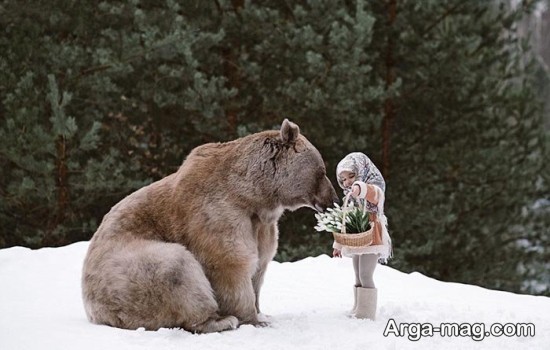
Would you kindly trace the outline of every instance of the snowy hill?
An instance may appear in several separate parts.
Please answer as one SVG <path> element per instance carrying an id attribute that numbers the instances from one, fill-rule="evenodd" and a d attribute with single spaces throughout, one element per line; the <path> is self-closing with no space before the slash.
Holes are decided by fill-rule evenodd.
<path id="1" fill-rule="evenodd" d="M 261 297 L 261 310 L 272 317 L 272 325 L 266 328 L 242 327 L 234 331 L 203 335 L 197 335 L 178 329 L 162 329 L 154 333 L 140 329 L 132 331 L 91 324 L 87 321 L 82 305 L 80 291 L 80 273 L 88 242 L 83 242 L 64 247 L 34 250 L 18 247 L 0 250 L 0 349 L 4 350 L 123 349 L 277 349 L 450 349 L 550 349 L 550 298 L 515 294 L 490 290 L 475 286 L 441 282 L 416 273 L 406 274 L 385 266 L 380 266 L 376 271 L 375 280 L 379 289 L 379 307 L 376 321 L 350 319 L 344 313 L 351 307 L 353 275 L 350 259 L 332 259 L 327 256 L 305 259 L 295 263 L 270 263 Z M 437 333 L 441 324 L 461 332 L 462 336 L 450 336 Z M 408 334 L 403 328 L 407 323 L 409 328 Z M 525 336 L 533 330 L 534 336 Z"/>

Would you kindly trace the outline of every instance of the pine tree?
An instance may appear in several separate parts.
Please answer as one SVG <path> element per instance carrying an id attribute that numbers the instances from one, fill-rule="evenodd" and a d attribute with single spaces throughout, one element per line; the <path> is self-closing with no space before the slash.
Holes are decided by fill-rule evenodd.
<path id="1" fill-rule="evenodd" d="M 444 280 L 462 281 L 497 288 L 520 291 L 524 277 L 518 269 L 519 264 L 529 264 L 537 259 L 522 246 L 522 241 L 533 241 L 526 224 L 533 221 L 533 214 L 526 210 L 536 199 L 535 183 L 539 180 L 542 163 L 540 124 L 540 105 L 536 97 L 532 82 L 533 62 L 524 59 L 528 53 L 526 45 L 516 36 L 513 28 L 525 9 L 509 10 L 505 6 L 487 2 L 465 1 L 436 1 L 419 4 L 413 0 L 400 3 L 396 20 L 392 27 L 379 30 L 395 37 L 395 73 L 402 83 L 394 103 L 397 110 L 392 137 L 391 159 L 388 186 L 388 214 L 392 220 L 398 256 L 393 265 L 406 270 L 417 270 Z"/>
<path id="2" fill-rule="evenodd" d="M 62 1 L 45 4 L 37 2 L 23 8 L 16 2 L 3 2 L 3 33 L 0 37 L 0 47 L 4 55 L 0 58 L 1 104 L 2 119 L 0 125 L 0 178 L 2 185 L 0 205 L 0 246 L 20 244 L 33 247 L 59 245 L 89 238 L 102 216 L 122 195 L 144 184 L 144 176 L 138 172 L 138 165 L 120 145 L 113 142 L 118 132 L 123 133 L 125 139 L 135 134 L 123 128 L 115 130 L 112 120 L 118 110 L 111 108 L 112 94 L 117 91 L 108 77 L 93 74 L 107 69 L 100 62 L 105 53 L 100 46 L 90 42 L 95 32 L 93 25 L 94 9 L 88 11 L 76 4 L 68 5 Z"/>
<path id="3" fill-rule="evenodd" d="M 302 127 L 302 131 L 320 150 L 327 163 L 328 174 L 333 180 L 336 162 L 347 152 L 359 149 L 371 153 L 376 150 L 380 136 L 376 131 L 380 122 L 379 102 L 384 94 L 384 82 L 372 72 L 377 53 L 369 50 L 373 37 L 374 17 L 366 11 L 366 1 L 314 1 L 289 3 L 284 1 L 259 1 L 247 3 L 243 8 L 222 7 L 220 24 L 227 36 L 225 51 L 232 51 L 231 66 L 236 67 L 237 79 L 234 75 L 230 80 L 239 83 L 233 86 L 238 91 L 235 100 L 239 102 L 236 117 L 240 128 L 238 136 L 268 128 L 276 128 L 283 118 L 287 117 L 297 122 Z M 305 252 L 312 254 L 326 253 L 331 246 L 331 235 L 314 233 L 311 229 L 316 222 L 309 208 L 283 217 L 280 227 L 281 233 L 278 259 L 298 259 Z"/>

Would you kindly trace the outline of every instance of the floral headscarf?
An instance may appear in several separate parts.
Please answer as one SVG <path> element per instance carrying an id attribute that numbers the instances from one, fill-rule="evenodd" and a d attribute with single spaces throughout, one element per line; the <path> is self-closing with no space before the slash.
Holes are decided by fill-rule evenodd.
<path id="1" fill-rule="evenodd" d="M 364 154 L 360 152 L 353 152 L 344 157 L 338 164 L 336 168 L 336 176 L 338 184 L 344 191 L 345 196 L 349 193 L 350 189 L 344 187 L 340 174 L 344 171 L 352 172 L 356 174 L 356 180 L 375 185 L 379 187 L 384 193 L 385 189 L 385 181 L 379 170 L 369 158 Z M 376 205 L 367 202 L 367 210 L 373 212 L 378 212 Z"/>

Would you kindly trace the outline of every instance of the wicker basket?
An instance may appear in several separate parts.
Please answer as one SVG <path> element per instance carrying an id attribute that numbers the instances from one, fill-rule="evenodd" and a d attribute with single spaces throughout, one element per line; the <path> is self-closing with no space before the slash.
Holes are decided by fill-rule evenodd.
<path id="1" fill-rule="evenodd" d="M 333 232 L 333 236 L 336 242 L 342 245 L 356 247 L 368 246 L 372 244 L 374 239 L 374 227 L 372 227 L 367 231 L 359 233 L 351 233 L 353 234 L 346 233 L 346 227 L 345 223 L 346 215 L 346 210 L 343 210 L 342 224 L 341 233 Z M 347 208 L 348 203 L 349 199 L 351 193 L 345 197 L 344 204 L 343 208 Z M 362 209 L 366 212 L 366 205 L 364 205 Z"/>
<path id="2" fill-rule="evenodd" d="M 333 233 L 334 238 L 336 242 L 342 245 L 354 247 L 359 247 L 372 245 L 373 241 L 373 229 L 371 228 L 370 230 L 360 233 L 355 234 L 337 233 Z"/>

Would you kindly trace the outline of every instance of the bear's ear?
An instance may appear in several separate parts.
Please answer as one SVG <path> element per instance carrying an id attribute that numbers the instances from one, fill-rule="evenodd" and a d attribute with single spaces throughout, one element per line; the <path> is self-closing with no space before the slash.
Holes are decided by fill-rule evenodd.
<path id="1" fill-rule="evenodd" d="M 281 128 L 280 133 L 281 138 L 284 143 L 294 143 L 297 139 L 300 133 L 300 130 L 297 124 L 291 122 L 287 119 L 285 119 L 282 124 Z"/>

